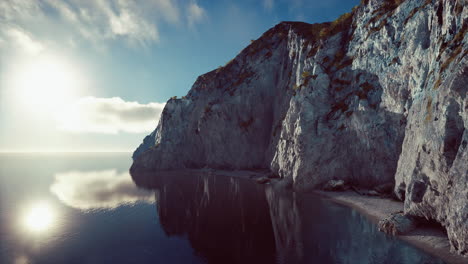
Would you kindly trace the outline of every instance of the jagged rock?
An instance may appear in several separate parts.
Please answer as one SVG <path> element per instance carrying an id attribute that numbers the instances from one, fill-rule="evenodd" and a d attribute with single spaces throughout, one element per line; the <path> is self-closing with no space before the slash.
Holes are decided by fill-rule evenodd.
<path id="1" fill-rule="evenodd" d="M 389 216 L 389 217 L 384 219 L 380 221 L 378 225 L 379 231 L 381 231 L 388 234 L 395 235 L 401 235 L 405 234 L 409 232 L 417 227 L 417 224 L 415 220 L 410 216 L 404 215 L 403 212 L 394 213 Z"/>
<path id="2" fill-rule="evenodd" d="M 330 180 L 324 185 L 323 190 L 328 191 L 344 191 L 346 186 L 343 180 Z"/>
<path id="3" fill-rule="evenodd" d="M 420 75 L 421 79 L 420 83 L 425 85 L 411 89 L 411 106 L 407 112 L 407 125 L 405 129 L 405 136 L 395 178 L 395 193 L 405 204 L 404 209 L 406 214 L 417 216 L 441 223 L 446 229 L 454 251 L 463 254 L 468 254 L 468 150 L 466 146 L 468 141 L 468 83 L 467 50 L 468 12 L 466 1 L 433 1 L 425 7 L 419 16 L 415 15 L 410 25 L 423 21 L 427 21 L 427 35 L 431 42 L 427 49 L 420 48 L 415 50 L 420 54 L 416 58 L 422 58 L 427 55 L 426 67 L 420 68 L 422 73 L 427 70 L 427 76 Z"/>
<path id="4" fill-rule="evenodd" d="M 155 141 L 156 130 L 149 135 L 145 137 L 143 141 L 140 145 L 134 152 L 132 156 L 133 160 L 144 152 L 150 149 L 155 147 L 156 144 Z"/>
<path id="5" fill-rule="evenodd" d="M 332 179 L 342 180 L 370 190 L 382 183 L 395 182 L 395 195 L 405 202 L 405 214 L 422 217 L 439 222 L 446 228 L 453 250 L 463 254 L 468 253 L 468 69 L 467 65 L 468 31 L 466 0 L 413 0 L 399 1 L 365 0 L 351 14 L 345 15 L 333 23 L 311 24 L 296 22 L 282 22 L 262 35 L 225 66 L 199 77 L 185 98 L 168 100 L 155 131 L 149 135 L 135 152 L 131 170 L 162 170 L 209 167 L 219 169 L 268 169 L 292 183 L 295 190 L 307 190 L 315 188 Z"/>

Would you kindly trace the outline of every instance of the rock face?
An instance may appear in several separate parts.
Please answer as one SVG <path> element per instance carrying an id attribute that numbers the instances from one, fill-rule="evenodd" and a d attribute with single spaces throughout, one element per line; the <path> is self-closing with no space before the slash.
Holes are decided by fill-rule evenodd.
<path id="1" fill-rule="evenodd" d="M 187 95 L 181 99 L 172 99 L 168 101 L 156 129 L 135 152 L 132 171 L 211 167 L 225 169 L 245 169 L 266 168 L 293 183 L 295 190 L 308 190 L 324 184 L 330 180 L 343 180 L 353 185 L 372 187 L 384 183 L 395 182 L 395 194 L 405 202 L 405 214 L 421 217 L 440 222 L 446 228 L 454 250 L 463 254 L 468 254 L 468 98 L 467 48 L 468 12 L 466 0 L 410 0 L 402 1 L 365 0 L 351 12 L 331 23 L 311 24 L 296 22 L 283 22 L 269 30 L 226 65 L 199 77 Z"/>

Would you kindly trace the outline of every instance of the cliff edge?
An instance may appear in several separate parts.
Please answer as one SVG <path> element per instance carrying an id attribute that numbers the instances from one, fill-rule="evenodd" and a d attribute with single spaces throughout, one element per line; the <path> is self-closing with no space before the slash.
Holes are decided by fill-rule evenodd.
<path id="1" fill-rule="evenodd" d="M 405 203 L 405 213 L 439 222 L 446 228 L 453 250 L 461 254 L 468 254 L 468 83 L 467 50 L 468 12 L 466 0 L 364 0 L 353 11 L 330 23 L 312 24 L 297 22 L 282 22 L 265 33 L 224 66 L 200 76 L 184 98 L 168 100 L 156 130 L 149 135 L 135 152 L 131 171 L 191 168 L 248 169 L 266 168 L 292 182 L 295 189 L 306 190 L 319 187 L 330 179 L 342 179 L 356 185 L 369 186 L 391 182 L 395 183 L 395 193 Z"/>

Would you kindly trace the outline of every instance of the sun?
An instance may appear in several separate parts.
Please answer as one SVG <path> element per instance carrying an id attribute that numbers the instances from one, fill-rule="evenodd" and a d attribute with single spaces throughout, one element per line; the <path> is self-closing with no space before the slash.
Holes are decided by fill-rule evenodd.
<path id="1" fill-rule="evenodd" d="M 33 205 L 26 213 L 24 217 L 24 224 L 27 229 L 33 231 L 38 232 L 43 231 L 49 228 L 53 224 L 54 220 L 54 213 L 51 207 L 46 203 L 42 202 Z"/>
<path id="2" fill-rule="evenodd" d="M 49 56 L 43 56 L 25 62 L 18 66 L 13 75 L 13 90 L 16 95 L 17 99 L 21 102 L 23 106 L 37 111 L 44 110 L 50 110 L 54 111 L 66 104 L 71 100 L 76 97 L 81 81 L 79 74 L 79 69 L 64 60 L 57 57 Z"/>

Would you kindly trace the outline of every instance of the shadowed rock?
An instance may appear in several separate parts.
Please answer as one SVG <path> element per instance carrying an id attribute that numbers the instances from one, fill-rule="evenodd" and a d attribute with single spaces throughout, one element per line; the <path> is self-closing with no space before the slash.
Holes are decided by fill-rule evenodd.
<path id="1" fill-rule="evenodd" d="M 398 212 L 393 214 L 387 218 L 380 221 L 378 225 L 379 231 L 381 231 L 388 234 L 395 235 L 402 235 L 407 233 L 411 231 L 417 227 L 416 221 L 411 217 L 409 216 L 404 215 L 402 212 Z"/>
<path id="2" fill-rule="evenodd" d="M 324 185 L 323 190 L 328 191 L 344 191 L 346 186 L 343 180 L 330 180 Z"/>

